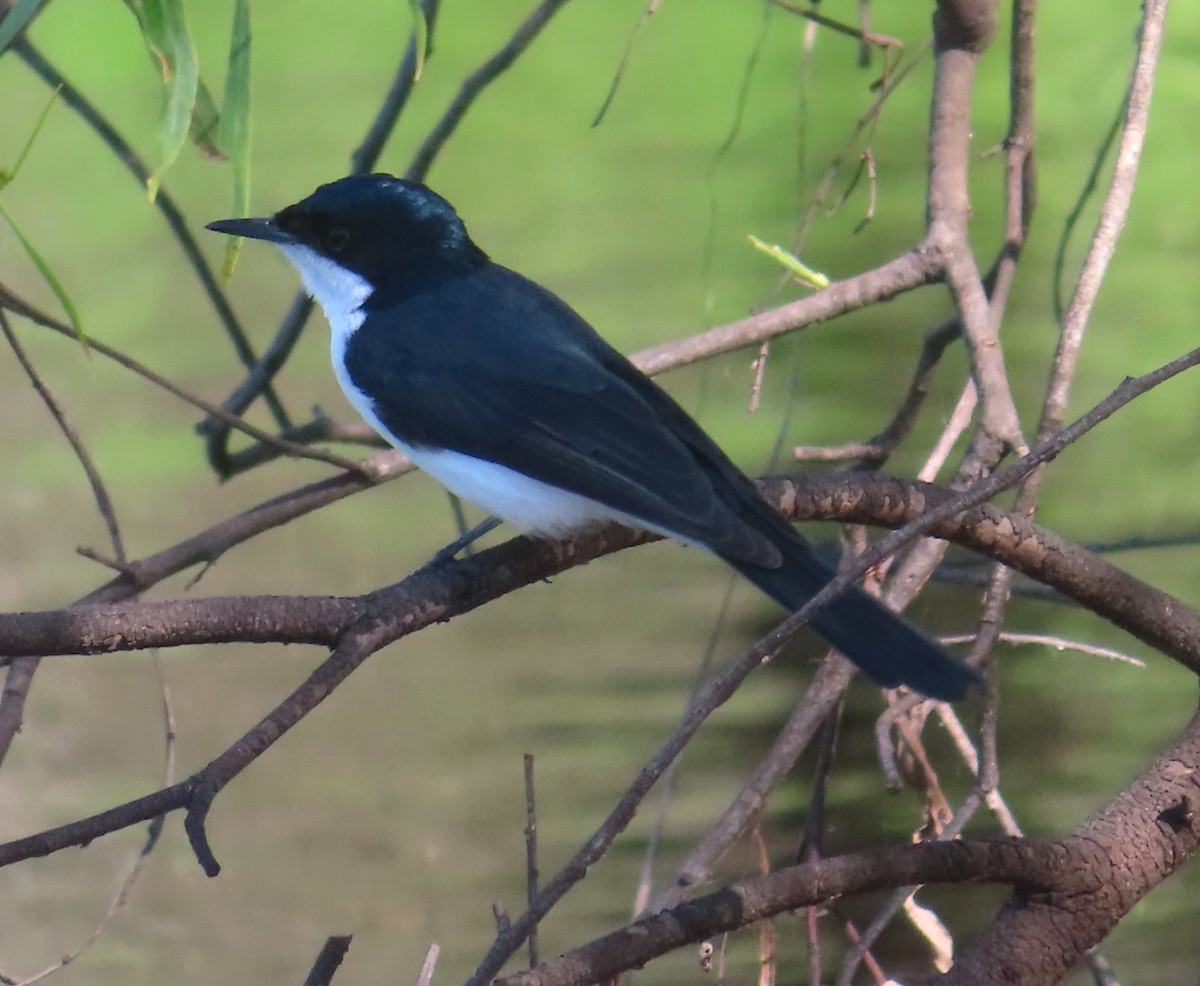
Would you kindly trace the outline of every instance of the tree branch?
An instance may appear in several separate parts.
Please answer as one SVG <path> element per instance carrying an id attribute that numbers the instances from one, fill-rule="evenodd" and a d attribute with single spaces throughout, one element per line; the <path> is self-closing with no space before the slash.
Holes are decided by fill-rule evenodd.
<path id="1" fill-rule="evenodd" d="M 761 919 L 842 896 L 910 884 L 982 882 L 1005 883 L 1041 890 L 1072 882 L 1071 858 L 1059 845 L 1028 840 L 974 840 L 897 846 L 836 856 L 741 880 L 722 890 L 647 917 L 537 967 L 497 980 L 495 986 L 578 986 L 606 982 L 676 948 L 746 926 Z"/>

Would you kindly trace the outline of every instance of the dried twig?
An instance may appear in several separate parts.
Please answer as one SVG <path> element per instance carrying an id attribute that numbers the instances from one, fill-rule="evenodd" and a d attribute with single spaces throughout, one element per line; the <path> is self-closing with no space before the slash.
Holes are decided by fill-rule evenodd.
<path id="1" fill-rule="evenodd" d="M 530 754 L 525 754 L 523 758 L 526 812 L 526 827 L 524 832 L 526 851 L 526 887 L 527 905 L 531 907 L 537 896 L 539 881 L 537 817 L 534 776 L 534 757 Z M 537 928 L 535 924 L 531 929 L 528 937 L 529 967 L 533 969 L 538 963 L 537 936 Z"/>

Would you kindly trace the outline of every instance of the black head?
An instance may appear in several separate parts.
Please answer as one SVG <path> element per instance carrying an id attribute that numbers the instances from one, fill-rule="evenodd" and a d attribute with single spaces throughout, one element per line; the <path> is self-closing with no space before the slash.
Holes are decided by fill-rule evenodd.
<path id="1" fill-rule="evenodd" d="M 423 185 L 384 174 L 349 176 L 321 186 L 308 197 L 266 219 L 221 220 L 208 225 L 216 231 L 289 245 L 301 245 L 378 285 L 428 263 L 476 265 L 487 258 L 473 243 L 451 204 Z"/>

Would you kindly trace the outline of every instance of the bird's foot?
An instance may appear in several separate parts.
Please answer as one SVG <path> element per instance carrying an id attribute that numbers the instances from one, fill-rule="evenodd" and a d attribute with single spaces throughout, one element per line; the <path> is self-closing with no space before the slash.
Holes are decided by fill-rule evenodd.
<path id="1" fill-rule="evenodd" d="M 501 524 L 500 518 L 492 516 L 486 519 L 438 552 L 422 567 L 421 571 L 433 569 L 453 560 L 458 554 Z"/>

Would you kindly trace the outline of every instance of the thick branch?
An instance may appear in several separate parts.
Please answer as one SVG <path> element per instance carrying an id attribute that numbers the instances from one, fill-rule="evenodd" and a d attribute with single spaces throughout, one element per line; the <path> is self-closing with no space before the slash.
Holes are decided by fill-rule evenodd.
<path id="1" fill-rule="evenodd" d="M 650 538 L 615 526 L 572 541 L 554 542 L 518 538 L 441 569 L 362 597 L 302 596 L 223 597 L 80 607 L 46 612 L 0 614 L 0 658 L 90 653 L 215 642 L 272 642 L 332 645 L 367 607 L 401 607 L 407 615 L 407 633 L 449 618 L 516 588 Z M 984 504 L 937 523 L 929 533 L 1006 564 L 1030 578 L 1051 587 L 1200 673 L 1200 612 L 1131 575 L 1081 546 L 1030 522 L 1022 515 Z M 895 478 L 856 473 L 769 479 L 760 484 L 766 498 L 794 520 L 826 520 L 897 527 L 948 504 L 957 493 L 933 485 Z"/>
<path id="2" fill-rule="evenodd" d="M 936 982 L 977 986 L 1056 982 L 1144 895 L 1194 855 L 1200 835 L 1193 812 L 1200 797 L 1200 713 L 1179 740 L 1118 797 L 1063 842 L 1051 844 L 1024 840 L 939 842 L 854 853 L 743 880 L 723 890 L 648 917 L 531 970 L 498 980 L 502 986 L 576 986 L 608 980 L 667 952 L 796 908 L 819 904 L 846 894 L 917 884 L 997 882 L 1012 883 L 1018 891 L 983 937 L 961 954 L 952 971 Z"/>
<path id="3" fill-rule="evenodd" d="M 1193 813 L 1200 802 L 1200 714 L 1196 715 L 1178 741 L 1143 772 L 1133 783 L 1062 843 L 1075 861 L 1076 883 L 1047 892 L 1020 892 L 1014 896 L 983 935 L 960 955 L 953 969 L 936 982 L 950 986 L 998 986 L 1019 982 L 1032 985 L 1058 983 L 1079 960 L 1085 950 L 1096 945 L 1141 898 L 1195 855 L 1200 831 Z"/>
<path id="4" fill-rule="evenodd" d="M 578 986 L 609 981 L 621 972 L 638 967 L 667 952 L 796 908 L 823 903 L 842 895 L 920 883 L 999 882 L 1045 889 L 1072 878 L 1069 855 L 1057 845 L 1021 840 L 928 843 L 865 851 L 795 866 L 737 882 L 727 888 L 644 919 L 535 968 L 498 980 L 495 986 Z"/>

